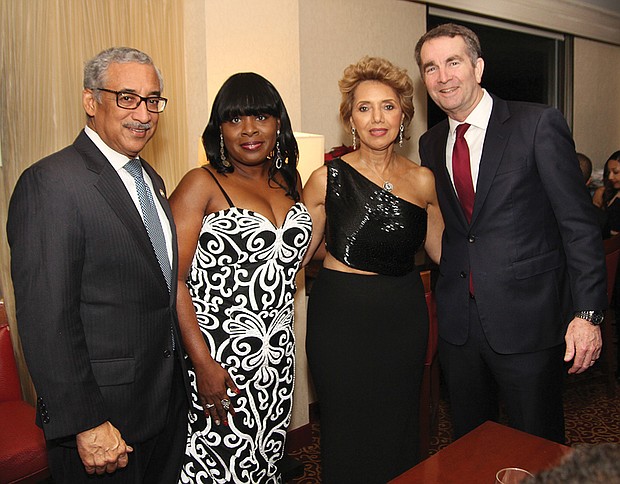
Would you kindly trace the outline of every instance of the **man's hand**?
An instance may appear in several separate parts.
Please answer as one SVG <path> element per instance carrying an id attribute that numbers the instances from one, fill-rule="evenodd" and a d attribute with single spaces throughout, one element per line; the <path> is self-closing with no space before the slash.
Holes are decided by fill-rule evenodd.
<path id="1" fill-rule="evenodd" d="M 96 427 L 77 434 L 76 439 L 78 452 L 88 474 L 101 474 L 114 472 L 119 468 L 124 468 L 128 463 L 128 453 L 132 452 L 133 448 L 127 445 L 118 430 L 108 420 L 102 424 Z"/>
<path id="2" fill-rule="evenodd" d="M 565 363 L 573 360 L 573 364 L 567 373 L 571 374 L 582 373 L 594 364 L 600 355 L 602 346 L 602 340 L 600 326 L 592 325 L 589 321 L 576 317 L 569 324 L 565 338 L 566 344 L 566 352 L 564 358 Z"/>

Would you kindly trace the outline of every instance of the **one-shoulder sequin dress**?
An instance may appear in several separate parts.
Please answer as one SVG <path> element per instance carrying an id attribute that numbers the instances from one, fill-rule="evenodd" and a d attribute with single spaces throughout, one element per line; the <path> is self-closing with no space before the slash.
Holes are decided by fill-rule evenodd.
<path id="1" fill-rule="evenodd" d="M 427 215 L 425 209 L 397 197 L 371 182 L 341 159 L 334 159 L 328 169 L 326 204 L 326 239 L 328 251 L 339 260 L 352 267 L 378 274 L 365 276 L 322 268 L 311 290 L 308 312 L 307 353 L 320 407 L 322 484 L 382 484 L 416 464 L 419 458 L 419 394 L 428 337 L 428 316 L 423 286 L 413 256 L 426 237 Z"/>

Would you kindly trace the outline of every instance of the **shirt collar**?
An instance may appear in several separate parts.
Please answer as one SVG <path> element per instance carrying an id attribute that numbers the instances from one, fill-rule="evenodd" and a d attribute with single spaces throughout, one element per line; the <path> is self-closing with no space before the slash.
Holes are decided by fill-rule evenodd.
<path id="1" fill-rule="evenodd" d="M 493 100 L 489 93 L 483 88 L 483 95 L 480 101 L 464 122 L 469 124 L 484 131 L 486 130 L 489 122 L 493 105 Z M 455 131 L 457 126 L 463 123 L 448 117 L 451 137 L 455 137 Z"/>
<path id="2" fill-rule="evenodd" d="M 130 159 L 125 155 L 117 152 L 108 146 L 101 138 L 98 133 L 88 126 L 85 126 L 85 133 L 102 153 L 114 168 L 119 172 Z"/>

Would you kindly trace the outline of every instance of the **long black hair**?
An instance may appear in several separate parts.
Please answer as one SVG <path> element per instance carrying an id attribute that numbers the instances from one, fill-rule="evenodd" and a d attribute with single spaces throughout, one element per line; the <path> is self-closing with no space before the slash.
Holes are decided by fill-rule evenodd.
<path id="1" fill-rule="evenodd" d="M 603 179 L 604 190 L 603 195 L 603 202 L 604 200 L 603 208 L 606 209 L 609 202 L 613 199 L 616 194 L 618 190 L 614 188 L 613 183 L 609 179 L 610 170 L 609 167 L 609 161 L 613 160 L 620 162 L 620 150 L 615 152 L 609 157 L 604 166 Z"/>
<path id="2" fill-rule="evenodd" d="M 275 166 L 275 155 L 271 159 L 271 164 L 269 170 L 269 179 L 285 190 L 286 194 L 296 201 L 300 199 L 297 184 L 298 147 L 293 132 L 288 114 L 280 94 L 268 80 L 256 73 L 249 72 L 235 74 L 226 80 L 216 96 L 213 104 L 209 121 L 202 135 L 203 144 L 210 164 L 214 166 L 219 173 L 228 173 L 234 171 L 234 166 L 225 166 L 222 162 L 220 154 L 220 142 L 221 124 L 239 116 L 270 115 L 280 120 L 280 133 L 276 139 L 279 143 L 282 162 L 282 167 L 278 170 Z M 284 185 L 274 176 L 279 172 L 284 181 Z M 224 155 L 227 156 L 227 151 L 224 146 Z"/>

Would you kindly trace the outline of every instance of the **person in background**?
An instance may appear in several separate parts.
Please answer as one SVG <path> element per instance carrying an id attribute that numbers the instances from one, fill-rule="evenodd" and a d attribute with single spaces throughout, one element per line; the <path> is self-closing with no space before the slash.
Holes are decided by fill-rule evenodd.
<path id="1" fill-rule="evenodd" d="M 606 238 L 620 234 L 620 150 L 611 154 L 604 166 L 603 175 L 603 186 L 597 189 L 594 194 L 593 199 L 594 204 L 602 211 L 606 214 L 607 218 L 606 230 L 603 235 Z M 620 278 L 617 276 L 611 305 L 614 309 L 614 313 L 616 316 L 616 323 L 615 325 L 617 338 L 620 338 L 620 326 L 618 323 L 620 312 Z M 620 381 L 620 351 L 616 350 L 617 363 L 616 378 Z"/>
<path id="2" fill-rule="evenodd" d="M 590 188 L 592 181 L 592 163 L 589 157 L 582 153 L 577 153 L 577 157 L 582 174 L 586 187 Z M 596 212 L 596 220 L 601 230 L 603 238 L 609 238 L 609 218 L 607 212 L 598 206 Z"/>
<path id="3" fill-rule="evenodd" d="M 592 173 L 592 163 L 589 157 L 582 153 L 576 153 L 577 157 L 584 181 L 587 187 L 589 187 L 592 181 L 591 177 Z"/>
<path id="4" fill-rule="evenodd" d="M 604 252 L 594 209 L 582 177 L 568 126 L 559 110 L 538 104 L 503 101 L 480 86 L 485 66 L 478 37 L 467 27 L 449 23 L 434 28 L 420 38 L 415 49 L 416 61 L 430 98 L 449 116 L 422 135 L 419 145 L 421 163 L 435 173 L 439 201 L 445 222 L 439 274 L 436 287 L 440 359 L 449 394 L 454 438 L 459 438 L 485 421 L 498 419 L 498 401 L 502 400 L 510 426 L 560 443 L 565 441 L 562 393 L 564 363 L 572 362 L 568 373 L 582 373 L 592 366 L 600 356 L 602 342 L 600 327 L 607 302 Z"/>
<path id="5" fill-rule="evenodd" d="M 295 370 L 295 345 L 293 329 L 295 279 L 311 237 L 311 218 L 300 198 L 300 179 L 297 170 L 298 150 L 287 111 L 280 95 L 269 81 L 256 73 L 237 73 L 224 82 L 214 101 L 209 121 L 202 137 L 209 163 L 186 174 L 172 195 L 170 201 L 179 233 L 179 271 L 178 310 L 183 339 L 193 366 L 190 375 L 194 391 L 190 419 L 190 433 L 180 483 L 279 483 L 278 463 L 284 454 L 286 431 L 290 421 Z"/>
<path id="6" fill-rule="evenodd" d="M 419 395 L 428 335 L 428 317 L 423 285 L 414 262 L 415 252 L 423 245 L 434 261 L 438 261 L 443 224 L 437 201 L 432 173 L 396 152 L 396 144 L 402 144 L 413 115 L 413 84 L 406 71 L 381 58 L 366 57 L 346 68 L 339 84 L 342 95 L 340 114 L 344 127 L 352 133 L 354 151 L 334 160 L 314 171 L 304 188 L 304 198 L 313 219 L 313 238 L 307 261 L 325 236 L 326 254 L 323 265 L 312 288 L 308 307 L 307 350 L 309 363 L 320 406 L 321 420 L 321 459 L 323 483 L 384 483 L 417 463 L 419 459 Z"/>
<path id="7" fill-rule="evenodd" d="M 37 162 L 21 175 L 11 199 L 7 227 L 17 311 L 17 320 L 26 358 L 38 396 L 37 421 L 44 429 L 52 477 L 55 483 L 93 483 L 92 474 L 105 474 L 105 482 L 124 483 L 177 482 L 186 438 L 188 400 L 184 384 L 183 351 L 178 332 L 176 309 L 176 234 L 162 178 L 139 155 L 154 134 L 167 100 L 162 97 L 163 79 L 149 56 L 133 48 L 118 47 L 103 51 L 85 64 L 82 103 L 87 116 L 86 126 L 70 146 Z"/>
<path id="8" fill-rule="evenodd" d="M 620 199 L 619 195 L 620 191 L 620 150 L 611 154 L 604 166 L 603 175 L 603 186 L 597 189 L 594 194 L 593 199 L 594 204 L 608 214 L 610 235 L 615 235 L 620 233 Z"/>

